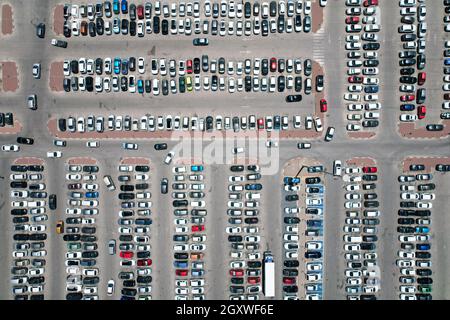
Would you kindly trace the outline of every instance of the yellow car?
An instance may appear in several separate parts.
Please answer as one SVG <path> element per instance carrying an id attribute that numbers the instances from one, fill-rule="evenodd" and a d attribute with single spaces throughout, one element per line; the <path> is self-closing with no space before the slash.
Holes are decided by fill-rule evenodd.
<path id="1" fill-rule="evenodd" d="M 57 234 L 61 234 L 64 233 L 64 222 L 61 220 L 59 220 L 56 225 L 56 230 Z"/>
<path id="2" fill-rule="evenodd" d="M 193 87 L 192 86 L 192 79 L 189 75 L 187 78 L 186 76 L 186 83 L 187 89 L 188 91 L 192 91 Z"/>

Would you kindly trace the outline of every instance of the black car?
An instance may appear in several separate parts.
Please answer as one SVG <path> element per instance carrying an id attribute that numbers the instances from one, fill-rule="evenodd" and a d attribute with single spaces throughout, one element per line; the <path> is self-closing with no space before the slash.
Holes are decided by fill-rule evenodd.
<path id="1" fill-rule="evenodd" d="M 300 223 L 300 219 L 297 217 L 284 217 L 284 223 L 287 224 L 296 224 Z"/>
<path id="2" fill-rule="evenodd" d="M 362 122 L 362 126 L 365 127 L 377 127 L 379 125 L 379 121 L 377 120 L 365 120 Z"/>
<path id="3" fill-rule="evenodd" d="M 284 262 L 284 266 L 288 268 L 295 267 L 299 267 L 299 261 L 297 260 L 285 260 Z"/>
<path id="4" fill-rule="evenodd" d="M 118 198 L 121 200 L 133 200 L 135 197 L 134 193 L 119 193 Z"/>
<path id="5" fill-rule="evenodd" d="M 411 164 L 409 167 L 410 171 L 420 171 L 425 170 L 425 165 L 421 164 Z"/>
<path id="6" fill-rule="evenodd" d="M 20 144 L 33 145 L 34 141 L 34 139 L 32 138 L 21 137 L 17 137 L 16 141 Z"/>
<path id="7" fill-rule="evenodd" d="M 160 33 L 160 17 L 156 16 L 154 17 L 153 18 L 153 33 L 158 34 Z"/>
<path id="8" fill-rule="evenodd" d="M 319 177 L 309 177 L 305 179 L 306 184 L 317 184 L 321 182 L 321 178 Z"/>
<path id="9" fill-rule="evenodd" d="M 298 292 L 298 287 L 295 285 L 291 285 L 293 286 L 283 286 L 283 291 L 287 293 L 294 293 Z"/>
<path id="10" fill-rule="evenodd" d="M 277 86 L 278 92 L 284 92 L 286 84 L 285 86 L 285 76 L 278 76 L 277 81 Z"/>
<path id="11" fill-rule="evenodd" d="M 402 233 L 413 233 L 415 232 L 415 228 L 414 227 L 410 227 L 400 226 L 398 227 L 397 228 L 397 232 Z M 413 220 L 414 223 L 414 219 L 410 219 Z"/>
<path id="12" fill-rule="evenodd" d="M 169 26 L 168 20 L 164 19 L 163 19 L 161 23 L 162 34 L 165 35 L 167 35 L 168 34 Z"/>
<path id="13" fill-rule="evenodd" d="M 375 250 L 376 248 L 376 244 L 374 243 L 368 243 L 364 242 L 360 244 L 361 251 L 362 250 Z"/>
<path id="14" fill-rule="evenodd" d="M 66 296 L 66 300 L 81 300 L 83 296 L 84 295 L 80 292 L 75 292 L 71 293 L 67 293 Z"/>
<path id="15" fill-rule="evenodd" d="M 319 251 L 307 251 L 304 253 L 304 257 L 308 259 L 320 259 L 322 257 L 322 253 Z"/>
<path id="16" fill-rule="evenodd" d="M 398 218 L 398 224 L 406 224 L 410 225 L 415 223 L 415 222 L 414 218 Z M 414 232 L 414 231 L 415 230 L 411 231 Z M 399 226 L 398 228 L 400 228 Z"/>
<path id="17" fill-rule="evenodd" d="M 450 171 L 450 164 L 438 164 L 435 166 L 435 170 L 441 172 L 445 172 Z"/>
<path id="18" fill-rule="evenodd" d="M 65 92 L 70 92 L 71 90 L 71 79 L 69 78 L 64 78 L 63 83 L 63 88 Z"/>
<path id="19" fill-rule="evenodd" d="M 290 95 L 286 96 L 285 101 L 289 103 L 292 102 L 300 102 L 302 100 L 302 96 L 301 94 L 298 94 L 294 95 Z"/>
<path id="20" fill-rule="evenodd" d="M 362 176 L 362 180 L 367 181 L 377 181 L 377 175 L 371 174 L 365 174 Z"/>
<path id="21" fill-rule="evenodd" d="M 277 27 L 278 33 L 283 33 L 285 29 L 285 19 L 284 15 L 279 15 L 277 19 Z"/>
<path id="22" fill-rule="evenodd" d="M 286 201 L 297 201 L 299 200 L 299 196 L 296 194 L 292 194 L 294 195 L 286 195 L 285 198 Z"/>
<path id="23" fill-rule="evenodd" d="M 99 171 L 99 167 L 98 166 L 90 165 L 86 165 L 82 167 L 83 172 L 88 173 L 95 173 Z"/>
<path id="24" fill-rule="evenodd" d="M 243 237 L 239 235 L 229 235 L 228 237 L 228 241 L 231 242 L 241 242 L 243 241 Z"/>
<path id="25" fill-rule="evenodd" d="M 441 124 L 430 124 L 426 125 L 426 130 L 429 131 L 442 131 L 444 128 L 445 127 Z"/>
<path id="26" fill-rule="evenodd" d="M 411 75 L 415 73 L 415 68 L 408 67 L 406 68 L 401 68 L 400 70 L 400 74 L 403 75 Z"/>
<path id="27" fill-rule="evenodd" d="M 44 171 L 44 166 L 40 165 L 28 165 L 27 168 L 27 170 L 35 172 L 40 172 Z"/>
<path id="28" fill-rule="evenodd" d="M 137 26 L 136 21 L 130 21 L 129 26 L 129 30 L 130 36 L 136 36 L 136 34 Z"/>
<path id="29" fill-rule="evenodd" d="M 101 36 L 102 35 L 104 34 L 104 20 L 101 18 L 97 18 L 96 21 L 96 33 Z"/>
<path id="30" fill-rule="evenodd" d="M 139 183 L 141 184 L 136 184 L 135 186 L 136 190 L 144 190 L 149 188 L 149 184 L 147 183 Z"/>
<path id="31" fill-rule="evenodd" d="M 362 47 L 363 47 L 363 50 L 372 51 L 379 50 L 380 48 L 380 44 L 376 42 L 371 42 L 367 43 L 364 43 Z"/>
<path id="32" fill-rule="evenodd" d="M 52 210 L 56 210 L 57 208 L 57 198 L 56 194 L 51 194 L 49 197 L 49 208 Z"/>
<path id="33" fill-rule="evenodd" d="M 283 269 L 283 276 L 295 277 L 298 276 L 298 270 L 294 269 Z"/>
<path id="34" fill-rule="evenodd" d="M 40 38 L 45 38 L 46 25 L 43 23 L 39 23 L 36 27 L 36 35 Z"/>
<path id="35" fill-rule="evenodd" d="M 242 165 L 234 165 L 230 167 L 230 170 L 233 172 L 240 172 L 244 171 L 244 166 Z"/>
<path id="36" fill-rule="evenodd" d="M 416 269 L 416 274 L 419 276 L 431 276 L 432 274 L 432 270 L 428 269 Z"/>

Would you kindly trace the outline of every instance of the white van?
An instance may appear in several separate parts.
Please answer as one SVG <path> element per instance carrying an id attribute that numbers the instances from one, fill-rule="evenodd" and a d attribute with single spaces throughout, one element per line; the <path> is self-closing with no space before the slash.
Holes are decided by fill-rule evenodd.
<path id="1" fill-rule="evenodd" d="M 364 210 L 364 215 L 367 217 L 378 217 L 380 215 L 380 211 L 378 210 Z"/>
<path id="2" fill-rule="evenodd" d="M 362 241 L 362 236 L 356 236 L 344 235 L 343 239 L 345 242 L 354 243 L 361 243 Z"/>
<path id="3" fill-rule="evenodd" d="M 247 192 L 246 195 L 246 199 L 259 199 L 261 198 L 261 194 L 259 193 L 251 193 Z"/>
<path id="4" fill-rule="evenodd" d="M 105 184 L 109 191 L 112 191 L 116 189 L 116 188 L 112 179 L 111 176 L 107 175 L 106 174 L 103 178 L 103 180 Z"/>

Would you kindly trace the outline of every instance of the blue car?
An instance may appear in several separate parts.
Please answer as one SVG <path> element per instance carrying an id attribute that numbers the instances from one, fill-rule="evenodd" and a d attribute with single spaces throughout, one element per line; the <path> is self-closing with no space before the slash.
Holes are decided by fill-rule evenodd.
<path id="1" fill-rule="evenodd" d="M 205 273 L 205 271 L 200 269 L 192 269 L 191 271 L 191 275 L 194 276 L 203 276 Z"/>
<path id="2" fill-rule="evenodd" d="M 173 264 L 175 268 L 188 268 L 188 262 L 186 261 L 174 261 L 174 263 Z"/>
<path id="3" fill-rule="evenodd" d="M 195 172 L 199 172 L 203 171 L 204 167 L 201 165 L 192 165 L 191 167 L 191 171 Z"/>
<path id="4" fill-rule="evenodd" d="M 400 106 L 400 110 L 403 111 L 413 111 L 415 109 L 415 105 L 413 104 L 404 104 Z"/>
<path id="5" fill-rule="evenodd" d="M 416 244 L 416 249 L 419 250 L 430 250 L 431 246 L 430 244 Z"/>
<path id="6" fill-rule="evenodd" d="M 137 82 L 137 84 L 138 92 L 142 94 L 143 92 L 144 94 L 144 89 L 143 80 L 139 79 Z"/>
<path id="7" fill-rule="evenodd" d="M 121 8 L 122 14 L 127 14 L 128 12 L 128 4 L 126 0 L 122 0 L 121 3 Z"/>
<path id="8" fill-rule="evenodd" d="M 260 190 L 262 189 L 262 185 L 260 184 L 246 184 L 245 186 L 245 190 Z"/>
<path id="9" fill-rule="evenodd" d="M 120 14 L 120 7 L 119 0 L 114 0 L 113 3 L 113 10 L 114 14 Z"/>
<path id="10" fill-rule="evenodd" d="M 289 184 L 295 184 L 300 183 L 300 178 L 294 177 L 284 177 L 284 184 L 288 185 Z"/>
<path id="11" fill-rule="evenodd" d="M 429 228 L 424 226 L 419 226 L 415 228 L 416 233 L 427 233 L 429 232 Z"/>
<path id="12" fill-rule="evenodd" d="M 121 65 L 121 59 L 116 57 L 114 60 L 114 73 L 118 75 L 119 73 L 120 75 Z"/>
<path id="13" fill-rule="evenodd" d="M 323 221 L 321 220 L 307 220 L 307 226 L 310 227 L 322 227 L 322 225 Z"/>
<path id="14" fill-rule="evenodd" d="M 85 198 L 98 198 L 99 194 L 98 192 L 86 192 L 85 196 L 87 197 Z"/>
<path id="15" fill-rule="evenodd" d="M 124 59 L 126 60 L 122 60 L 122 73 L 123 75 L 127 75 L 128 73 L 128 60 Z"/>
<path id="16" fill-rule="evenodd" d="M 450 58 L 446 58 L 444 61 L 445 66 L 446 65 L 450 65 Z"/>
<path id="17" fill-rule="evenodd" d="M 379 91 L 379 87 L 376 85 L 372 85 L 374 86 L 365 86 L 364 88 L 364 92 L 367 93 L 377 93 Z"/>

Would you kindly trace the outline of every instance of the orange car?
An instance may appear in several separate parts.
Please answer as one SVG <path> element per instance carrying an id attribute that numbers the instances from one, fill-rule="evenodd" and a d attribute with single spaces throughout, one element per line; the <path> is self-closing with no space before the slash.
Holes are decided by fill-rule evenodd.
<path id="1" fill-rule="evenodd" d="M 56 230 L 57 234 L 61 234 L 64 233 L 64 222 L 61 220 L 59 220 L 56 225 Z"/>

